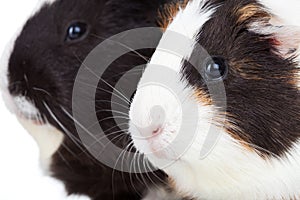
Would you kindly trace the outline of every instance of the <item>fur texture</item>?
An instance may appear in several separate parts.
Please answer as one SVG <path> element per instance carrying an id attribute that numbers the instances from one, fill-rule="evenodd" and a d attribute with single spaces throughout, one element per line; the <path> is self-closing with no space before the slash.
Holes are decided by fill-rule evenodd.
<path id="1" fill-rule="evenodd" d="M 36 10 L 24 25 L 3 61 L 3 66 L 7 67 L 4 72 L 3 84 L 1 84 L 6 96 L 7 102 L 18 116 L 23 124 L 37 141 L 40 147 L 43 167 L 53 176 L 64 182 L 69 194 L 84 194 L 89 196 L 93 199 L 140 199 L 145 194 L 152 183 L 161 185 L 165 177 L 164 173 L 158 171 L 153 175 L 121 173 L 102 165 L 88 153 L 87 149 L 81 144 L 75 129 L 74 122 L 67 114 L 72 112 L 72 93 L 74 81 L 77 72 L 82 62 L 91 50 L 105 39 L 122 31 L 139 27 L 149 27 L 157 26 L 157 17 L 158 9 L 167 1 L 161 0 L 154 1 L 134 0 L 130 1 L 116 0 L 48 0 L 39 2 Z M 109 129 L 115 126 L 115 122 L 111 119 L 112 113 L 104 110 L 110 110 L 111 90 L 104 82 L 99 82 L 99 90 L 96 95 L 98 115 L 99 120 L 104 128 L 108 134 L 117 131 L 121 134 L 119 128 Z M 103 79 L 113 86 L 123 74 L 135 66 L 142 64 L 146 61 L 132 53 L 128 53 L 115 61 L 103 75 Z M 80 41 L 70 42 L 66 40 L 67 31 L 69 26 L 76 21 L 85 22 L 88 26 L 88 33 Z M 143 50 L 139 51 L 147 58 L 153 54 L 152 50 Z M 129 141 L 128 137 L 115 143 L 124 147 Z M 23 102 L 16 101 L 19 97 Z"/>
<path id="2" fill-rule="evenodd" d="M 172 179 L 171 184 L 180 192 L 197 199 L 300 199 L 300 165 L 300 147 L 299 143 L 300 135 L 300 103 L 298 81 L 299 66 L 298 43 L 298 29 L 292 29 L 294 34 L 288 31 L 281 31 L 289 26 L 293 22 L 297 24 L 293 17 L 297 17 L 297 12 L 289 13 L 293 4 L 281 7 L 279 12 L 274 1 L 238 0 L 193 0 L 177 12 L 170 22 L 160 43 L 142 77 L 130 109 L 130 130 L 137 149 L 146 155 L 151 162 L 165 171 Z M 205 78 L 198 73 L 205 70 L 206 58 L 194 51 L 186 51 L 186 55 L 178 56 L 169 51 L 164 51 L 163 46 L 169 38 L 169 30 L 175 31 L 193 39 L 193 43 L 186 45 L 194 48 L 194 44 L 198 43 L 212 56 L 222 57 L 228 65 L 228 72 L 223 81 L 226 93 L 227 107 L 222 109 L 220 102 L 225 100 L 210 94 Z M 200 154 L 209 130 L 213 130 L 221 135 L 215 147 L 207 157 L 200 159 Z M 160 65 L 170 69 L 175 73 L 161 74 L 152 64 Z M 173 88 L 178 88 L 171 93 L 164 87 L 160 86 L 167 82 Z M 195 122 L 194 115 L 182 115 L 182 112 L 191 113 L 197 109 L 198 117 Z M 151 77 L 158 81 L 146 86 L 142 84 Z M 165 119 L 157 126 L 150 126 L 160 118 Z M 186 140 L 190 140 L 189 146 L 183 149 L 182 145 Z M 162 109 L 154 115 L 153 108 L 158 106 Z M 225 123 L 220 124 L 218 120 L 225 115 Z M 212 86 L 221 84 L 217 81 L 208 83 Z M 166 160 L 170 165 L 161 165 L 161 160 Z M 196 62 L 198 66 L 191 66 L 190 61 Z M 191 137 L 190 132 L 195 130 L 195 136 Z M 143 130 L 139 127 L 151 127 Z M 181 135 L 182 140 L 175 140 Z M 180 45 L 179 41 L 172 42 Z M 257 26 L 253 30 L 253 23 Z M 184 126 L 188 128 L 182 130 Z"/>

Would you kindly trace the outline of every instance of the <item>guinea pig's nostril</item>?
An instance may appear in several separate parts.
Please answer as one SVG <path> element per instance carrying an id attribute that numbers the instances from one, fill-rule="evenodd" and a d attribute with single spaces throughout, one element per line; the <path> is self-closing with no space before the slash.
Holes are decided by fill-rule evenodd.
<path id="1" fill-rule="evenodd" d="M 156 129 L 152 131 L 152 135 L 154 136 L 159 135 L 163 132 L 163 129 L 161 125 L 156 128 Z"/>
<path id="2" fill-rule="evenodd" d="M 24 95 L 25 92 L 24 91 L 23 85 L 21 81 L 15 81 L 17 82 L 13 82 L 9 84 L 8 89 L 11 95 Z"/>

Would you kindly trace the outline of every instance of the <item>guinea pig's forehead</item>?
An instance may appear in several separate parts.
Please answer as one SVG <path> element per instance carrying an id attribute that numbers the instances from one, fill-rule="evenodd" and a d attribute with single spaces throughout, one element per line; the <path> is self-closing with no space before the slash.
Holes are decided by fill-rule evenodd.
<path id="1" fill-rule="evenodd" d="M 97 14 L 101 14 L 101 8 L 104 6 L 101 4 L 101 0 L 46 0 L 42 0 L 39 4 L 38 8 L 35 13 L 31 19 L 32 21 L 40 26 L 53 24 L 57 25 L 67 23 L 72 20 L 84 20 L 88 21 L 90 19 L 97 18 Z"/>
<path id="2" fill-rule="evenodd" d="M 238 1 L 236 0 L 228 0 L 221 3 L 213 2 L 212 6 L 215 10 L 210 20 L 206 21 L 208 22 L 202 26 L 199 35 L 199 39 L 203 38 L 206 40 L 199 41 L 209 46 L 216 47 L 224 42 L 229 42 L 233 45 L 233 40 L 243 31 L 248 30 L 251 24 L 255 22 L 266 22 L 270 20 L 270 15 L 262 5 L 257 2 L 259 1 L 251 0 Z M 220 45 L 218 47 L 220 50 Z"/>

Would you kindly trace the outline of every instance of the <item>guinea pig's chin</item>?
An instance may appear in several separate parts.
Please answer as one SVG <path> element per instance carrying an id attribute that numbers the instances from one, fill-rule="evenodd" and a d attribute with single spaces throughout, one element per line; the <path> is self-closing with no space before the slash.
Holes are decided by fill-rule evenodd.
<path id="1" fill-rule="evenodd" d="M 18 118 L 19 121 L 25 129 L 33 138 L 36 142 L 39 148 L 40 158 L 40 163 L 44 173 L 48 173 L 49 172 L 52 160 L 52 157 L 57 151 L 60 147 L 63 142 L 64 136 L 64 134 L 60 131 L 51 125 L 46 123 L 44 124 L 39 124 L 39 125 L 30 120 L 22 118 Z"/>

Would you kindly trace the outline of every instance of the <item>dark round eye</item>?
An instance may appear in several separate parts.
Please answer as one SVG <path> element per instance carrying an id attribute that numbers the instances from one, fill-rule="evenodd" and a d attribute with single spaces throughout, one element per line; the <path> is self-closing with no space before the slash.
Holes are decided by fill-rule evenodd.
<path id="1" fill-rule="evenodd" d="M 221 57 L 217 56 L 214 56 L 206 60 L 205 65 L 205 75 L 209 82 L 210 81 L 216 81 L 223 80 L 225 79 L 228 72 L 228 65 L 225 59 Z"/>
<path id="2" fill-rule="evenodd" d="M 78 22 L 71 24 L 68 29 L 67 32 L 67 40 L 72 41 L 77 40 L 82 38 L 86 35 L 88 27 L 86 23 L 81 22 Z"/>

